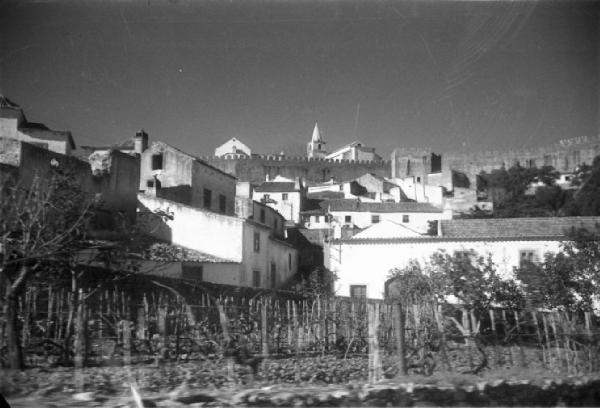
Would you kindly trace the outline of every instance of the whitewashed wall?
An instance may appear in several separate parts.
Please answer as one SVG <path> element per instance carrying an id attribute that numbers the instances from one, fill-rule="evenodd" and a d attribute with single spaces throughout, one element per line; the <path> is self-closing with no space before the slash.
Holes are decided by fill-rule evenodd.
<path id="1" fill-rule="evenodd" d="M 532 250 L 538 252 L 541 258 L 547 252 L 558 252 L 560 248 L 560 242 L 553 241 L 445 241 L 403 242 L 385 243 L 381 242 L 365 243 L 353 243 L 349 240 L 340 244 L 333 243 L 324 247 L 325 262 L 327 267 L 337 273 L 339 279 L 336 283 L 336 291 L 338 295 L 349 296 L 350 285 L 367 285 L 367 297 L 383 299 L 384 283 L 388 278 L 390 269 L 408 266 L 411 259 L 417 260 L 422 264 L 429 260 L 430 256 L 438 250 L 443 249 L 450 253 L 454 251 L 473 250 L 482 255 L 491 253 L 493 262 L 497 265 L 497 272 L 504 278 L 512 277 L 513 268 L 519 266 L 519 250 Z"/>

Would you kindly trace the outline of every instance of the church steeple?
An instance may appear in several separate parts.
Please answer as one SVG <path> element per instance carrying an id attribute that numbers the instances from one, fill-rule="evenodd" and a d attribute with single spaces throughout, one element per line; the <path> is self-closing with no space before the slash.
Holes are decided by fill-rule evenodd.
<path id="1" fill-rule="evenodd" d="M 310 158 L 324 158 L 327 153 L 324 147 L 326 143 L 321 136 L 321 134 L 318 127 L 318 123 L 315 123 L 312 135 L 311 140 L 308 144 L 307 149 L 307 156 Z"/>

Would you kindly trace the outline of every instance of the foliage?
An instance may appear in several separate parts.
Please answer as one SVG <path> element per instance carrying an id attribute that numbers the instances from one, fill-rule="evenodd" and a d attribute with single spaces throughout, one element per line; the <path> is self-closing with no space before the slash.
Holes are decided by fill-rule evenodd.
<path id="1" fill-rule="evenodd" d="M 574 183 L 580 185 L 579 190 L 574 195 L 572 201 L 566 209 L 567 215 L 578 216 L 591 216 L 600 215 L 600 156 L 597 156 L 594 160 L 591 167 L 584 165 L 577 171 Z"/>
<path id="2" fill-rule="evenodd" d="M 301 285 L 298 291 L 304 296 L 311 298 L 326 297 L 334 294 L 335 282 L 338 278 L 335 272 L 323 267 L 317 267 L 302 279 Z"/>

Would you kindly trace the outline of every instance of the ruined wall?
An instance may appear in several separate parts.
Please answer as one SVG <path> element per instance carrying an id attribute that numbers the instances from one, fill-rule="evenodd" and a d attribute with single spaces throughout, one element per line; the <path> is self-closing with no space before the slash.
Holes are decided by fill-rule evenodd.
<path id="1" fill-rule="evenodd" d="M 276 156 L 257 156 L 250 158 L 234 158 L 230 159 L 214 157 L 205 157 L 201 158 L 210 164 L 237 177 L 241 181 L 247 181 L 258 184 L 264 182 L 267 176 L 271 179 L 278 175 L 293 179 L 300 176 L 309 183 L 318 183 L 327 181 L 332 177 L 339 181 L 348 181 L 368 173 L 373 173 L 385 177 L 390 177 L 391 161 L 366 161 L 311 159 L 304 157 L 283 158 Z"/>

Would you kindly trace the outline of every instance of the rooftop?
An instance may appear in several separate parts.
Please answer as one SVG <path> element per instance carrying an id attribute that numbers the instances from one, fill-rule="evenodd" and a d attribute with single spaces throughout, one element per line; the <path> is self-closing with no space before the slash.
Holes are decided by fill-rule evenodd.
<path id="1" fill-rule="evenodd" d="M 565 237 L 567 231 L 573 228 L 582 228 L 593 229 L 596 225 L 600 223 L 600 217 L 536 217 L 532 218 L 499 218 L 477 219 L 467 219 L 441 220 L 441 236 L 447 238 L 509 238 L 513 239 L 518 238 L 560 238 Z"/>
<path id="2" fill-rule="evenodd" d="M 291 192 L 300 191 L 296 186 L 294 182 L 265 182 L 253 188 L 255 192 Z"/>
<path id="3" fill-rule="evenodd" d="M 322 207 L 329 208 L 329 211 L 362 212 L 389 213 L 441 213 L 443 210 L 428 203 L 408 202 L 362 202 L 356 199 L 333 199 L 335 200 L 323 201 L 321 204 Z"/>

